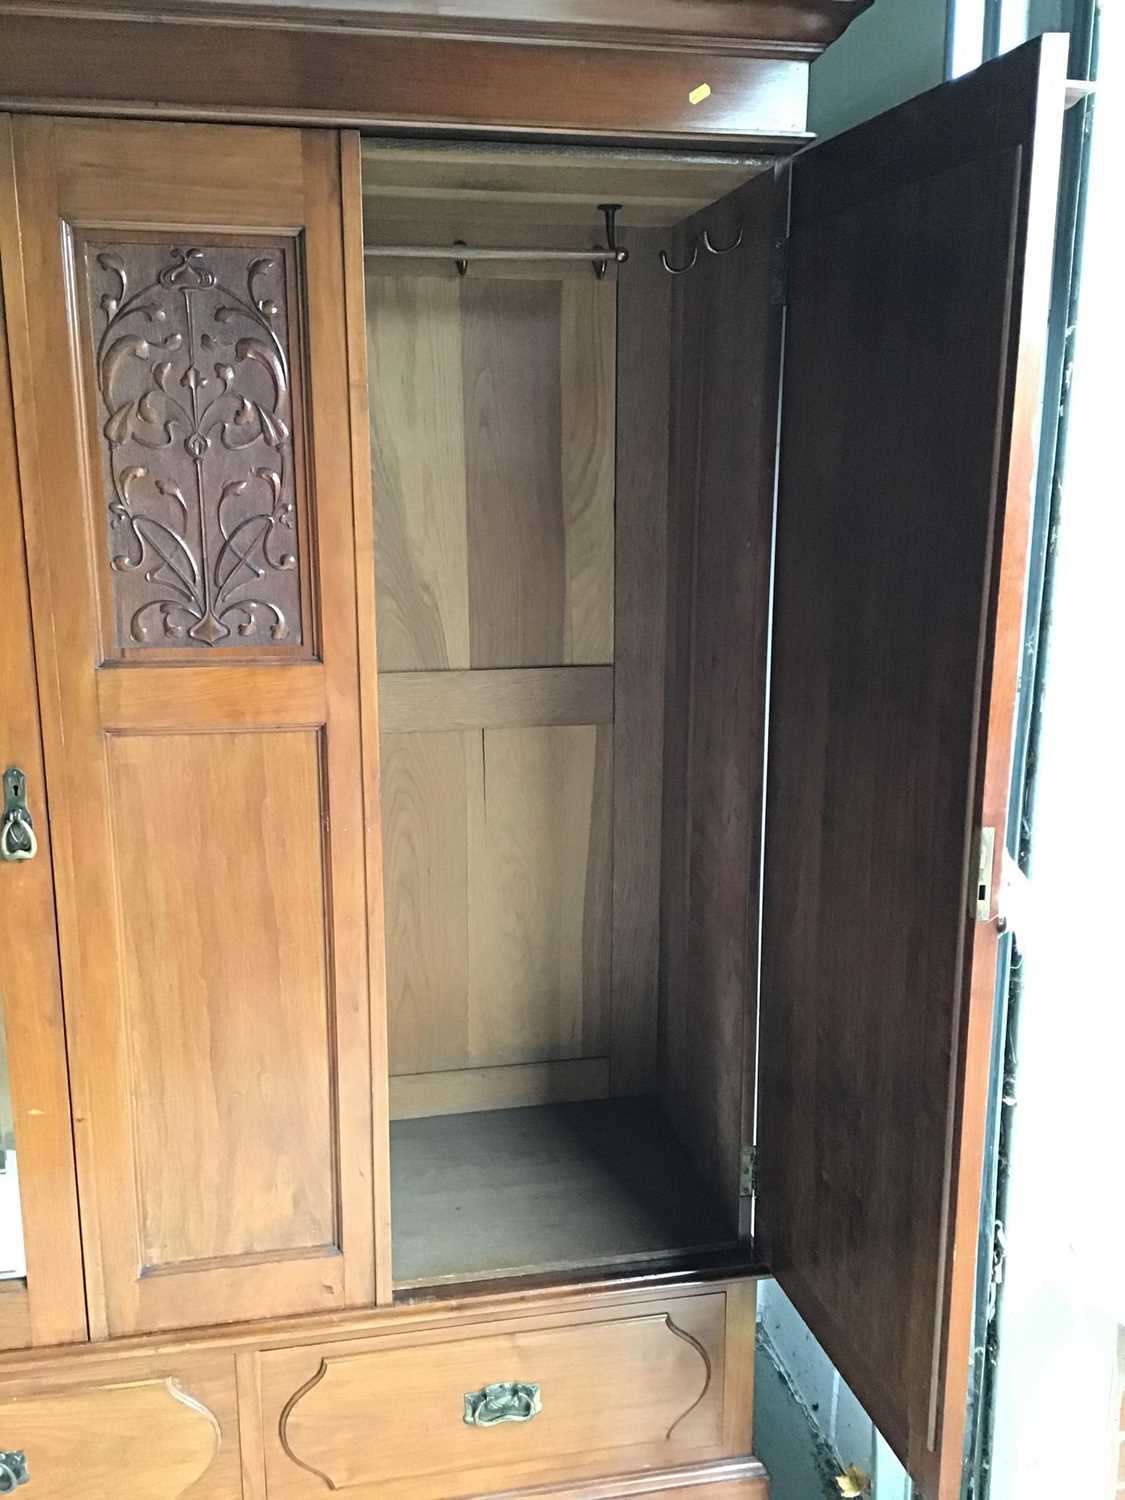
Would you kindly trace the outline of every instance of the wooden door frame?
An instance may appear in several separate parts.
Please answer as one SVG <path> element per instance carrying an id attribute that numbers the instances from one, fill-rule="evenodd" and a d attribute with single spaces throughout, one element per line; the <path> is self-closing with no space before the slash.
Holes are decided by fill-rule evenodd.
<path id="1" fill-rule="evenodd" d="M 24 357 L 27 332 L 18 287 L 18 254 L 9 120 L 0 115 L 0 269 L 7 273 L 0 291 L 0 521 L 6 537 L 7 586 L 0 597 L 0 677 L 5 691 L 5 736 L 0 751 L 4 765 L 16 764 L 25 772 L 39 850 L 32 862 L 0 865 L 0 880 L 8 937 L 0 949 L 0 977 L 23 1192 L 21 1202 L 28 1270 L 27 1287 L 0 1284 L 0 1349 L 86 1340 L 87 1330 L 69 1086 L 58 957 L 51 834 L 46 791 L 21 494 L 35 457 L 27 447 L 16 448 L 16 402 L 13 392 Z"/>

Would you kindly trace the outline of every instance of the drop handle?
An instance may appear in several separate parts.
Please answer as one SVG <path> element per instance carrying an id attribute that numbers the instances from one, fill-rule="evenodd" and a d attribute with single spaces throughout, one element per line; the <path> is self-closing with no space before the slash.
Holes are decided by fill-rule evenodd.
<path id="1" fill-rule="evenodd" d="M 13 1493 L 17 1487 L 28 1484 L 30 1479 L 25 1452 L 13 1450 L 0 1450 L 0 1495 Z"/>
<path id="2" fill-rule="evenodd" d="M 32 859 L 37 852 L 37 841 L 30 812 L 27 806 L 27 789 L 26 776 L 19 767 L 11 766 L 5 770 L 3 777 L 4 811 L 0 831 L 0 859 L 7 862 L 19 862 Z M 0 1487 L 0 1494 L 8 1492 Z M 0 1472 L 0 1484 L 4 1478 Z"/>
<path id="3" fill-rule="evenodd" d="M 539 1383 L 531 1382 L 499 1382 L 486 1385 L 478 1391 L 465 1394 L 464 1423 L 476 1427 L 489 1427 L 509 1422 L 528 1422 L 542 1411 L 542 1402 Z"/>

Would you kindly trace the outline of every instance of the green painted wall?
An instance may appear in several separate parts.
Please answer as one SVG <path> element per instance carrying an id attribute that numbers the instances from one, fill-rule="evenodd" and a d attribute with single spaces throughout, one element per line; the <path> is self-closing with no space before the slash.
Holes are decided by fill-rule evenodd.
<path id="1" fill-rule="evenodd" d="M 811 67 L 810 128 L 822 136 L 834 134 L 941 82 L 944 76 L 948 0 L 876 0 Z"/>

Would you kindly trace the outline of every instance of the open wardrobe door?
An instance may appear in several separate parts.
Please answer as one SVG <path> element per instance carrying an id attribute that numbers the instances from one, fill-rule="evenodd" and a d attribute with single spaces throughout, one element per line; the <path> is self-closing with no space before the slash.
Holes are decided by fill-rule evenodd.
<path id="1" fill-rule="evenodd" d="M 759 1231 L 779 1281 L 929 1500 L 959 1495 L 969 1375 L 982 1156 L 998 946 L 996 894 L 1004 841 L 1065 79 L 1065 37 L 1048 36 L 799 156 L 792 165 L 766 812 L 761 1028 Z"/>

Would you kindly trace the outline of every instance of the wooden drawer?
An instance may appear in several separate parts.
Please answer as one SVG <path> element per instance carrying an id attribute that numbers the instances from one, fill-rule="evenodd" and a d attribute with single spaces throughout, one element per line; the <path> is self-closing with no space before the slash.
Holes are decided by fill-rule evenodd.
<path id="1" fill-rule="evenodd" d="M 668 1466 L 698 1455 L 716 1455 L 723 1441 L 726 1295 L 719 1292 L 537 1319 L 515 1318 L 354 1343 L 268 1351 L 261 1359 L 262 1402 L 267 1432 L 267 1473 L 269 1500 L 299 1500 L 331 1490 L 384 1500 L 446 1500 L 559 1479 Z M 539 1388 L 535 1401 L 524 1391 L 522 1408 L 541 1407 L 528 1419 L 475 1426 L 466 1422 L 466 1396 L 498 1383 L 524 1383 Z"/>
<path id="2" fill-rule="evenodd" d="M 187 1356 L 169 1365 L 125 1359 L 92 1359 L 80 1356 L 62 1364 L 0 1371 L 0 1450 L 25 1453 L 29 1483 L 16 1491 L 38 1500 L 109 1500 L 238 1500 L 242 1493 L 233 1360 L 228 1356 Z"/>

